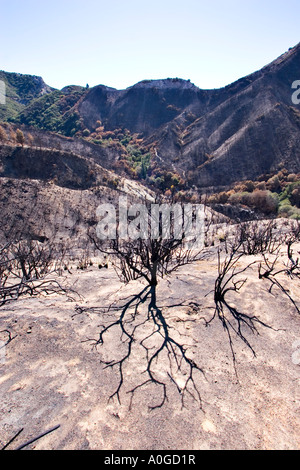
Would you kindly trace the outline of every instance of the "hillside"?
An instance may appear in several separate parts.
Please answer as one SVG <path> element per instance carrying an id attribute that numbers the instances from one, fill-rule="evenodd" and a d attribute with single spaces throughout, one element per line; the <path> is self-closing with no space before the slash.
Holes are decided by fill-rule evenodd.
<path id="1" fill-rule="evenodd" d="M 94 147 L 83 142 L 84 153 L 78 141 L 49 134 L 50 142 L 45 138 L 45 134 L 40 131 L 33 135 L 24 129 L 24 146 L 17 145 L 11 136 L 15 129 L 13 125 L 6 125 L 4 128 L 8 139 L 0 147 L 0 194 L 1 222 L 0 239 L 12 231 L 21 231 L 25 228 L 36 234 L 49 237 L 53 240 L 65 240 L 67 244 L 72 240 L 77 249 L 86 245 L 87 228 L 96 225 L 96 210 L 99 204 L 108 202 L 117 204 L 120 195 L 128 195 L 129 200 L 150 196 L 152 192 L 137 182 L 132 181 L 125 177 L 121 177 L 111 170 L 105 168 L 98 163 L 106 160 L 105 152 L 91 156 Z M 53 148 L 53 139 L 55 137 L 56 148 Z"/>
<path id="2" fill-rule="evenodd" d="M 10 449 L 59 424 L 55 431 L 27 447 L 34 449 L 79 450 L 190 450 L 202 449 L 243 450 L 299 450 L 300 310 L 300 108 L 291 102 L 291 83 L 300 76 L 300 43 L 259 71 L 219 90 L 201 90 L 189 81 L 176 78 L 145 80 L 121 91 L 102 85 L 91 88 L 70 85 L 59 91 L 47 86 L 41 78 L 0 72 L 7 89 L 7 105 L 0 105 L 0 380 L 0 448 L 11 440 Z M 112 204 L 116 210 L 121 196 L 127 196 L 129 204 L 148 201 L 157 193 L 168 202 L 207 203 L 201 225 L 205 229 L 204 242 L 196 259 L 175 240 L 113 240 L 109 248 L 98 244 L 99 204 Z M 132 213 L 127 215 L 133 229 L 143 225 Z"/>
<path id="3" fill-rule="evenodd" d="M 194 185 L 202 192 L 231 185 L 235 182 L 255 179 L 267 174 L 275 174 L 284 167 L 290 173 L 296 173 L 299 167 L 300 127 L 300 112 L 298 107 L 292 103 L 292 84 L 300 75 L 300 43 L 265 67 L 221 89 L 201 90 L 190 82 L 178 78 L 158 80 L 145 80 L 124 90 L 118 90 L 102 85 L 91 88 L 71 86 L 56 91 L 46 86 L 40 78 L 5 73 L 5 79 L 9 82 L 8 93 L 9 107 L 1 107 L 2 119 L 14 120 L 17 125 L 24 125 L 78 139 L 82 139 L 111 151 L 115 170 L 147 181 L 166 176 L 164 172 L 170 172 L 190 187 Z M 132 151 L 140 153 L 139 165 L 134 165 L 135 157 Z"/>
<path id="4" fill-rule="evenodd" d="M 0 80 L 5 83 L 6 99 L 6 106 L 0 105 L 0 120 L 13 119 L 28 105 L 34 100 L 50 93 L 53 89 L 47 85 L 45 83 L 41 77 L 20 74 L 18 73 L 12 73 L 0 71 Z"/>
<path id="5" fill-rule="evenodd" d="M 42 129 L 70 136 L 74 135 L 77 131 L 81 129 L 81 122 L 79 113 L 77 111 L 77 105 L 79 100 L 83 97 L 86 92 L 85 88 L 74 86 L 69 86 L 59 90 L 55 90 L 48 94 L 34 100 L 20 113 L 16 120 L 19 122 Z"/>

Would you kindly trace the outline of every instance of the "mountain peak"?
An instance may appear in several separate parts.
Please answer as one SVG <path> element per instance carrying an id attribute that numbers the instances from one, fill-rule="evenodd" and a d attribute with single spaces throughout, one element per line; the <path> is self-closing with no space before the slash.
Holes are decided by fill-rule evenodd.
<path id="1" fill-rule="evenodd" d="M 128 88 L 143 88 L 145 89 L 150 88 L 165 89 L 169 88 L 174 89 L 188 89 L 197 88 L 195 85 L 188 80 L 180 78 L 168 78 L 164 79 L 155 79 L 143 80 L 134 85 Z"/>

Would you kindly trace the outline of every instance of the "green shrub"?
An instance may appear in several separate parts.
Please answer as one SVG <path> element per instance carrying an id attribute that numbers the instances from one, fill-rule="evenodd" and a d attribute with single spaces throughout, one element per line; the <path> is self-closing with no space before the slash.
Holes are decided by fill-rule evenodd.
<path id="1" fill-rule="evenodd" d="M 277 212 L 278 206 L 278 198 L 277 194 L 272 193 L 267 190 L 260 190 L 256 189 L 252 192 L 242 192 L 234 193 L 229 196 L 228 202 L 234 205 L 238 204 L 242 204 L 252 208 L 260 211 L 266 214 L 273 214 Z"/>

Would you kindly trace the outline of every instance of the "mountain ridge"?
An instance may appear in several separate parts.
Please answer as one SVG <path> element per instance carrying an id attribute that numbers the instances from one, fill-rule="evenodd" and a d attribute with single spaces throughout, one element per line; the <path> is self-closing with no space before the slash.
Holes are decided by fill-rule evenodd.
<path id="1" fill-rule="evenodd" d="M 242 180 L 256 178 L 265 173 L 278 171 L 282 165 L 289 171 L 294 172 L 299 166 L 300 131 L 299 110 L 292 102 L 292 82 L 300 78 L 300 42 L 262 68 L 224 87 L 216 89 L 201 89 L 188 80 L 177 78 L 143 80 L 123 90 L 119 90 L 103 85 L 92 87 L 67 86 L 60 90 L 40 86 L 28 104 L 20 103 L 23 109 L 5 120 L 40 129 L 44 132 L 52 132 L 104 146 L 107 152 L 111 150 L 116 167 L 120 168 L 118 160 L 131 164 L 132 141 L 136 142 L 144 155 L 148 151 L 151 155 L 151 162 L 146 171 L 142 171 L 143 177 L 160 176 L 159 170 L 176 172 L 190 186 L 195 186 L 199 189 L 227 185 Z"/>

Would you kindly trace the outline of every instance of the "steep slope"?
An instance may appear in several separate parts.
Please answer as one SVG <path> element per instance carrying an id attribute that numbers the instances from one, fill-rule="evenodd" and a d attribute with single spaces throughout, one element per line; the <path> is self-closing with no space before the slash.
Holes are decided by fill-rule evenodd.
<path id="1" fill-rule="evenodd" d="M 80 249 L 87 251 L 87 235 L 89 227 L 97 224 L 96 210 L 99 204 L 110 203 L 118 204 L 120 195 L 128 195 L 128 199 L 132 201 L 151 196 L 151 192 L 137 182 L 118 177 L 115 173 L 102 167 L 91 158 L 87 158 L 75 153 L 66 147 L 66 150 L 49 149 L 40 147 L 18 146 L 5 144 L 0 147 L 0 198 L 1 218 L 0 237 L 11 233 L 28 231 L 38 236 L 45 236 L 59 242 L 63 241 L 75 250 Z"/>
<path id="2" fill-rule="evenodd" d="M 172 121 L 184 111 L 195 109 L 204 108 L 206 103 L 209 92 L 202 91 L 190 82 L 178 78 L 176 79 L 154 80 L 145 80 L 125 90 L 120 91 L 101 86 L 91 90 L 79 106 L 79 111 L 82 116 L 87 127 L 92 129 L 97 119 L 100 119 L 107 129 L 126 128 L 131 132 L 136 133 L 140 133 L 144 136 L 148 136 L 155 130 L 168 122 Z"/>
<path id="3" fill-rule="evenodd" d="M 75 154 L 55 150 L 2 146 L 0 149 L 0 176 L 18 179 L 36 179 L 44 181 L 54 181 L 60 186 L 67 187 L 73 189 L 87 189 L 92 187 L 99 183 L 104 170 L 93 162 Z"/>
<path id="4" fill-rule="evenodd" d="M 5 106 L 0 104 L 0 120 L 7 120 L 15 117 L 33 100 L 42 96 L 46 95 L 52 91 L 53 89 L 47 85 L 45 83 L 41 77 L 0 71 L 0 80 L 5 83 L 5 89 L 6 101 Z"/>
<path id="5" fill-rule="evenodd" d="M 256 177 L 264 173 L 278 170 L 282 164 L 291 172 L 299 167 L 300 156 L 299 152 L 300 136 L 300 111 L 292 102 L 292 84 L 300 75 L 300 44 L 261 70 L 217 92 L 219 103 L 210 100 L 207 111 L 188 126 L 175 126 L 172 122 L 155 135 L 159 155 L 168 163 L 172 158 L 177 160 L 176 167 L 187 176 L 190 182 L 200 187 L 225 185 L 238 180 Z M 171 145 L 174 140 L 169 134 L 177 136 L 177 148 Z"/>
<path id="6" fill-rule="evenodd" d="M 130 160 L 137 158 L 132 154 L 139 145 L 142 155 L 151 154 L 151 162 L 134 174 L 148 180 L 152 175 L 159 176 L 159 170 L 179 175 L 188 187 L 195 186 L 203 192 L 211 188 L 227 186 L 241 180 L 257 178 L 264 174 L 275 173 L 282 167 L 293 173 L 299 168 L 300 128 L 300 108 L 292 102 L 292 83 L 300 78 L 300 43 L 262 69 L 221 89 L 201 90 L 190 82 L 182 79 L 146 80 L 124 90 L 118 90 L 102 85 L 90 89 L 71 86 L 61 90 L 39 90 L 39 98 L 29 101 L 15 119 L 17 123 L 73 137 L 79 142 L 84 156 L 91 156 L 103 166 L 122 171 L 129 164 L 129 175 L 132 171 Z M 53 133 L 52 142 L 47 145 L 57 149 L 58 140 Z M 131 135 L 135 136 L 135 148 L 132 147 Z M 50 139 L 49 134 L 45 134 L 46 141 Z M 88 140 L 87 145 L 83 145 L 83 139 Z"/>
<path id="7" fill-rule="evenodd" d="M 71 136 L 75 134 L 78 130 L 82 130 L 81 118 L 77 110 L 78 103 L 87 91 L 85 88 L 77 86 L 69 86 L 59 90 L 54 90 L 50 93 L 32 101 L 19 115 L 16 120 L 17 122 L 49 131 L 60 133 L 64 135 Z"/>

